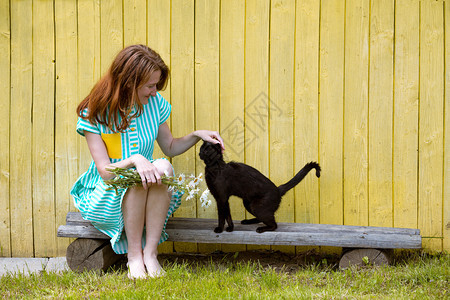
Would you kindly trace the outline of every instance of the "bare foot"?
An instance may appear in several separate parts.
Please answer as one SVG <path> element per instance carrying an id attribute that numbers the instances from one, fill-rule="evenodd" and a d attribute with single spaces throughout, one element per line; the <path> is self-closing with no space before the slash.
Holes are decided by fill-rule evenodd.
<path id="1" fill-rule="evenodd" d="M 148 277 L 153 278 L 161 277 L 165 275 L 165 272 L 160 265 L 156 254 L 150 255 L 145 255 L 144 253 L 144 261 L 147 271 Z"/>
<path id="2" fill-rule="evenodd" d="M 131 279 L 145 279 L 147 278 L 147 274 L 145 268 L 145 266 L 142 260 L 142 259 L 131 260 L 129 259 L 127 264 L 128 270 L 128 278 Z"/>

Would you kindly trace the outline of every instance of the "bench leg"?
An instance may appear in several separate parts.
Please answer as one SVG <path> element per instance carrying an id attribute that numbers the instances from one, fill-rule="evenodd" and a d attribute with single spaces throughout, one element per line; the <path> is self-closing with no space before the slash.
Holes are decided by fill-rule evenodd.
<path id="1" fill-rule="evenodd" d="M 67 263 L 71 270 L 78 272 L 88 271 L 92 270 L 97 271 L 101 270 L 105 271 L 113 264 L 124 256 L 116 254 L 112 249 L 109 240 L 101 239 L 94 239 L 78 238 L 68 246 L 66 255 Z"/>
<path id="2" fill-rule="evenodd" d="M 351 266 L 351 265 L 361 267 L 370 265 L 375 266 L 389 265 L 392 261 L 392 250 L 388 249 L 370 249 L 372 248 L 365 249 L 361 248 L 359 249 L 344 249 L 343 254 L 340 260 L 339 267 L 341 269 L 345 269 Z"/>

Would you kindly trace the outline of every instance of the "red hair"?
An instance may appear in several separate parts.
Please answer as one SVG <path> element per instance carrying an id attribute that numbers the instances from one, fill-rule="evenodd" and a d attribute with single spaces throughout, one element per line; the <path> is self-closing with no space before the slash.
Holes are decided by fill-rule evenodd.
<path id="1" fill-rule="evenodd" d="M 77 107 L 77 115 L 87 120 L 93 124 L 98 123 L 106 126 L 114 132 L 124 132 L 128 127 L 131 119 L 141 115 L 143 107 L 138 98 L 137 94 L 137 90 L 150 79 L 151 74 L 156 71 L 161 71 L 161 76 L 159 81 L 156 86 L 157 90 L 162 90 L 166 87 L 169 75 L 169 69 L 157 52 L 144 45 L 133 45 L 125 48 L 119 52 L 106 74 L 98 81 L 89 94 Z M 130 115 L 133 106 L 137 107 L 136 112 L 132 115 Z M 88 115 L 83 113 L 87 107 Z"/>

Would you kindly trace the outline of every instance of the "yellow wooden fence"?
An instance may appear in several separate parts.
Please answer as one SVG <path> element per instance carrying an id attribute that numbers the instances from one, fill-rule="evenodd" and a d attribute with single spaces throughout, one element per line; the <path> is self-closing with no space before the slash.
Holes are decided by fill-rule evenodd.
<path id="1" fill-rule="evenodd" d="M 76 116 L 75 108 L 106 69 L 117 52 L 125 46 L 136 43 L 147 44 L 159 52 L 171 69 L 171 81 L 163 94 L 173 105 L 170 125 L 175 136 L 184 135 L 196 129 L 218 129 L 226 142 L 226 158 L 251 164 L 278 184 L 288 181 L 307 161 L 318 160 L 323 170 L 320 180 L 311 175 L 285 196 L 277 215 L 277 221 L 420 228 L 424 239 L 423 246 L 429 250 L 450 250 L 450 29 L 450 3 L 443 0 L 133 0 L 126 1 L 89 0 L 0 0 L 0 256 L 33 256 L 40 257 L 64 255 L 69 240 L 56 237 L 56 228 L 65 222 L 65 214 L 74 208 L 68 192 L 79 175 L 86 170 L 90 160 L 85 141 L 75 133 Z M 197 155 L 200 144 L 172 160 L 177 171 L 187 173 L 202 172 L 203 166 Z M 255 249 L 250 246 L 203 245 L 163 243 L 162 251 L 198 251 Z M 176 216 L 216 218 L 215 206 L 204 208 L 194 201 L 184 201 Z M 233 219 L 243 218 L 245 213 L 240 200 L 232 199 Z M 294 251 L 291 247 L 276 247 L 281 250 Z"/>

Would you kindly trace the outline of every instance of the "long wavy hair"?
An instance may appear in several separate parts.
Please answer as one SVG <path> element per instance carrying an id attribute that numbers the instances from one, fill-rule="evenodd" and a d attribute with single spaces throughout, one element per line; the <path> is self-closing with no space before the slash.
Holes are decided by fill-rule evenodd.
<path id="1" fill-rule="evenodd" d="M 138 98 L 137 90 L 149 80 L 152 73 L 158 70 L 161 71 L 161 76 L 159 81 L 156 86 L 157 90 L 162 90 L 166 87 L 169 75 L 169 69 L 162 59 L 159 54 L 147 46 L 143 45 L 132 45 L 121 50 L 104 76 L 98 81 L 85 99 L 77 106 L 77 115 L 88 120 L 93 124 L 99 123 L 106 126 L 114 132 L 122 132 L 127 129 L 132 118 L 142 115 L 143 107 Z M 131 116 L 131 112 L 133 107 L 137 108 L 135 112 Z M 84 113 L 87 108 L 87 115 Z"/>

